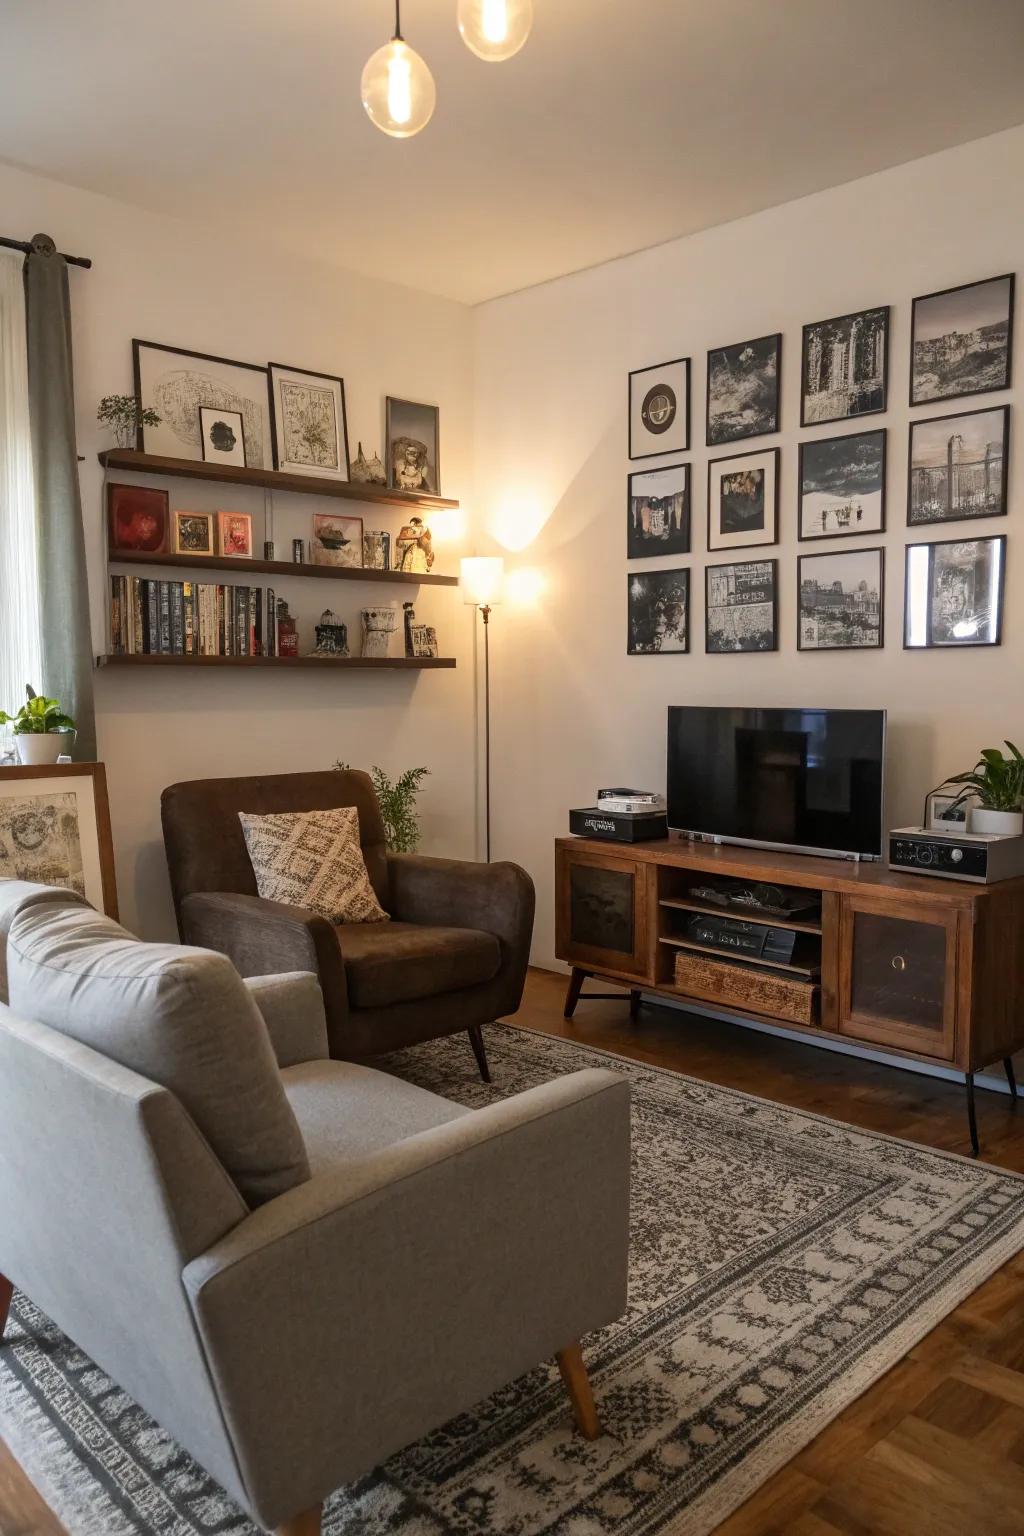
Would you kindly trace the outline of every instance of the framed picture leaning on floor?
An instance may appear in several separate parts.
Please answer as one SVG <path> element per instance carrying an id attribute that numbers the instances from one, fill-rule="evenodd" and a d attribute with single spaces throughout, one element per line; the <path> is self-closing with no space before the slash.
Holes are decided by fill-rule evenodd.
<path id="1" fill-rule="evenodd" d="M 110 818 L 104 765 L 97 762 L 0 768 L 0 876 L 69 889 L 84 897 L 97 909 L 116 919 L 118 914 Z"/>

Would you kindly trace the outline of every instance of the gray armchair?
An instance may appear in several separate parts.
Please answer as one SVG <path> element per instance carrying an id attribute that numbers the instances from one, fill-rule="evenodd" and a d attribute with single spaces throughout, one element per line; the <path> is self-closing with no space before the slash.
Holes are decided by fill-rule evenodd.
<path id="1" fill-rule="evenodd" d="M 228 954 L 242 976 L 307 969 L 317 975 L 324 995 L 330 1054 L 339 1059 L 359 1060 L 449 1034 L 467 1031 L 484 1081 L 490 1081 L 481 1026 L 518 1009 L 523 990 L 533 926 L 534 890 L 528 874 L 513 863 L 484 864 L 386 852 L 380 809 L 368 774 L 350 770 L 180 782 L 162 793 L 162 821 L 170 877 L 181 939 Z M 362 849 L 372 885 L 391 922 L 335 925 L 310 911 L 259 898 L 238 814 L 304 811 L 355 805 L 358 811 Z"/>
<path id="2" fill-rule="evenodd" d="M 256 1522 L 291 1536 L 316 1536 L 326 1495 L 555 1353 L 583 1434 L 600 1432 L 577 1341 L 620 1315 L 625 1305 L 629 1158 L 629 1085 L 613 1072 L 586 1069 L 473 1113 L 382 1072 L 329 1058 L 320 990 L 309 974 L 242 980 L 224 957 L 200 950 L 139 944 L 115 924 L 57 891 L 44 901 L 0 881 L 0 937 L 6 928 L 9 1007 L 0 1002 L 0 1271 L 0 1337 L 15 1283 L 195 1457 Z"/>

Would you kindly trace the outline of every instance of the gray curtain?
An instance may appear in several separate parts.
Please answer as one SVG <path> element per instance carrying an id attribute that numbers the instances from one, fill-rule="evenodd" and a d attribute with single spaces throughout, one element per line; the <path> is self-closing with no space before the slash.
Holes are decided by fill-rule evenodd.
<path id="1" fill-rule="evenodd" d="M 59 699 L 78 727 L 75 758 L 88 761 L 96 758 L 92 645 L 85 543 L 78 473 L 74 409 L 70 301 L 67 265 L 48 236 L 36 236 L 25 264 L 29 401 L 38 530 L 43 693 Z"/>

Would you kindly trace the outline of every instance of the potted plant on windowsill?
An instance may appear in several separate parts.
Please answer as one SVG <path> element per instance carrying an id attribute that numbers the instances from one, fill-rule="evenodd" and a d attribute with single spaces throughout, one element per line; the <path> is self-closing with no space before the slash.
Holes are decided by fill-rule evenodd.
<path id="1" fill-rule="evenodd" d="M 10 724 L 16 739 L 19 759 L 23 765 L 43 765 L 55 763 L 62 754 L 70 752 L 75 736 L 75 722 L 65 713 L 59 701 L 38 695 L 29 684 L 26 689 L 26 702 L 15 716 L 0 709 L 0 725 Z"/>
<path id="2" fill-rule="evenodd" d="M 1006 756 L 998 749 L 983 749 L 973 771 L 954 776 L 947 782 L 963 786 L 954 805 L 972 797 L 978 800 L 968 810 L 968 831 L 983 835 L 1017 836 L 1024 831 L 1024 757 L 1012 742 L 1005 741 L 1011 756 Z"/>

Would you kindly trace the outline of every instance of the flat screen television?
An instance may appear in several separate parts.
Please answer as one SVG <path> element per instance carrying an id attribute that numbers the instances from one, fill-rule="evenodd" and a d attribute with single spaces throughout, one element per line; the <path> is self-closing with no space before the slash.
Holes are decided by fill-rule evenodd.
<path id="1" fill-rule="evenodd" d="M 667 798 L 669 829 L 705 839 L 830 856 L 880 859 L 883 845 L 883 789 L 886 712 L 879 710 L 671 706 L 668 711 Z"/>

